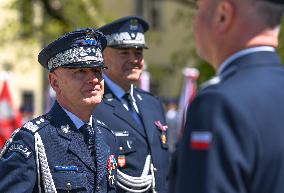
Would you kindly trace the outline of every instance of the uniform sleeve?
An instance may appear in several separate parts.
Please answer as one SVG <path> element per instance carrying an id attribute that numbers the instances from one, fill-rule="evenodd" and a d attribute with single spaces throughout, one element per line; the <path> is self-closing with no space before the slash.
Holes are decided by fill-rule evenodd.
<path id="1" fill-rule="evenodd" d="M 197 97 L 188 111 L 186 124 L 183 137 L 179 145 L 177 161 L 177 174 L 175 186 L 175 193 L 189 192 L 196 193 L 219 193 L 223 192 L 238 193 L 243 193 L 247 192 L 246 185 L 250 183 L 250 179 L 253 173 L 253 166 L 257 156 L 257 145 L 256 134 L 250 128 L 248 119 L 249 119 L 242 107 L 238 107 L 237 102 L 229 101 L 223 96 L 217 93 L 206 93 Z"/>
<path id="2" fill-rule="evenodd" d="M 4 154 L 0 158 L 0 192 L 11 193 L 16 193 L 14 192 L 20 193 L 33 192 L 36 182 L 37 175 L 36 171 L 36 167 L 34 153 L 34 139 L 33 135 L 27 132 L 20 130 L 14 137 L 10 145 L 8 145 L 6 150 Z"/>

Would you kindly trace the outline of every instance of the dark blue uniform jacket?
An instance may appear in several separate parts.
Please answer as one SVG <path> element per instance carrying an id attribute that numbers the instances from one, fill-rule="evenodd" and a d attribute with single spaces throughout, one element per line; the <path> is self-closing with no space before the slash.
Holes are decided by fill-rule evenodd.
<path id="1" fill-rule="evenodd" d="M 66 192 L 87 193 L 100 192 L 107 193 L 115 192 L 116 183 L 112 184 L 108 179 L 109 175 L 107 162 L 112 154 L 116 157 L 116 143 L 114 134 L 101 122 L 93 119 L 93 127 L 95 130 L 95 141 L 96 159 L 92 158 L 85 142 L 83 136 L 70 119 L 62 108 L 56 102 L 50 112 L 27 123 L 16 133 L 11 143 L 6 148 L 5 152 L 0 159 L 0 193 L 26 193 L 39 192 L 38 187 L 38 180 L 37 166 L 35 156 L 35 140 L 34 133 L 38 132 L 40 135 L 45 148 L 48 163 L 57 192 Z M 113 168 L 112 175 L 116 172 Z"/>
<path id="2" fill-rule="evenodd" d="M 275 52 L 262 51 L 246 55 L 239 58 L 232 62 L 220 75 L 220 82 L 202 89 L 189 108 L 184 134 L 178 150 L 176 186 L 175 193 L 284 193 L 284 145 L 283 141 L 284 131 L 284 71 L 279 58 Z"/>
<path id="3" fill-rule="evenodd" d="M 163 193 L 167 192 L 167 179 L 169 156 L 167 144 L 162 144 L 161 137 L 162 133 L 159 128 L 155 124 L 156 121 L 160 121 L 161 125 L 166 125 L 164 111 L 161 102 L 155 97 L 149 93 L 136 88 L 135 87 L 133 95 L 140 113 L 144 128 L 139 127 L 130 114 L 105 83 L 105 95 L 103 102 L 97 106 L 94 112 L 94 116 L 106 123 L 116 134 L 119 147 L 119 155 L 125 156 L 126 165 L 122 167 L 117 167 L 123 172 L 132 176 L 140 176 L 142 172 L 147 154 L 151 154 L 154 167 L 158 169 L 155 174 L 156 180 L 156 189 L 159 193 Z"/>

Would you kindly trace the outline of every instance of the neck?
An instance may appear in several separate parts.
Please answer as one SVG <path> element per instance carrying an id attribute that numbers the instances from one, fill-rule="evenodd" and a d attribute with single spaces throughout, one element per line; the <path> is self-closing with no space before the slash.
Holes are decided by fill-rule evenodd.
<path id="1" fill-rule="evenodd" d="M 237 41 L 229 41 L 232 42 L 228 44 L 224 43 L 223 45 L 227 45 L 217 50 L 212 60 L 212 64 L 215 70 L 217 70 L 222 63 L 229 57 L 235 53 L 244 49 L 253 47 L 264 46 L 270 46 L 276 48 L 278 45 L 278 30 L 276 29 L 274 30 L 270 30 L 253 37 L 245 39 L 240 39 L 238 42 L 236 38 L 235 40 Z M 236 45 L 231 45 L 234 44 Z"/>
<path id="2" fill-rule="evenodd" d="M 75 107 L 71 105 L 67 105 L 63 102 L 59 100 L 57 100 L 61 107 L 62 107 L 75 115 L 83 121 L 86 122 L 88 122 L 92 114 L 93 108 L 94 110 L 94 106 L 91 107 L 86 105 L 87 106 L 82 107 L 78 107 L 78 106 Z"/>

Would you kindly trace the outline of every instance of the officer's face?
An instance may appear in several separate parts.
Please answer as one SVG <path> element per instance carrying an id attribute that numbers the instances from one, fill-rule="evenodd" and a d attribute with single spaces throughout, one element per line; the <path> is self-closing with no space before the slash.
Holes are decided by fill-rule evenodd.
<path id="1" fill-rule="evenodd" d="M 196 3 L 196 12 L 194 17 L 193 18 L 192 26 L 194 35 L 195 45 L 198 55 L 202 58 L 208 61 L 210 61 L 212 51 L 211 50 L 214 43 L 214 25 L 215 13 L 216 5 L 218 0 L 197 0 Z"/>
<path id="2" fill-rule="evenodd" d="M 122 87 L 125 91 L 129 90 L 131 84 L 136 82 L 138 81 L 144 66 L 143 49 L 144 48 L 112 48 L 108 47 L 104 50 L 103 54 L 105 63 L 108 68 L 105 72 L 110 79 L 115 82 Z"/>
<path id="3" fill-rule="evenodd" d="M 63 68 L 61 67 L 54 70 L 54 72 L 50 73 L 49 76 L 50 83 L 56 93 L 56 97 L 59 103 L 68 110 L 72 112 L 75 107 L 75 109 L 87 107 L 93 108 L 96 104 L 100 103 L 103 95 L 104 89 L 104 82 L 102 78 L 102 68 Z"/>

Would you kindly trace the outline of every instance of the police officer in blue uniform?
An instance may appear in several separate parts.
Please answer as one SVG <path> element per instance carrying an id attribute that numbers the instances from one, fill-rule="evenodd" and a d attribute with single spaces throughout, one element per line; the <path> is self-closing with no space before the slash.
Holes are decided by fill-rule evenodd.
<path id="1" fill-rule="evenodd" d="M 138 81 L 144 66 L 143 49 L 147 48 L 145 42 L 144 33 L 148 30 L 149 26 L 147 22 L 140 17 L 134 16 L 126 16 L 104 26 L 99 29 L 106 35 L 107 41 L 107 47 L 103 53 L 105 63 L 108 68 L 103 75 L 105 82 L 105 92 L 103 101 L 95 110 L 93 115 L 106 123 L 116 133 L 118 144 L 118 192 L 156 192 L 163 193 L 167 192 L 167 177 L 169 156 L 167 142 L 167 129 L 163 107 L 159 99 L 148 92 L 146 92 L 134 86 Z"/>
<path id="2" fill-rule="evenodd" d="M 116 141 L 115 136 L 111 130 L 102 122 L 96 119 L 91 115 L 93 108 L 101 102 L 104 88 L 104 82 L 102 76 L 102 70 L 105 68 L 102 56 L 102 52 L 106 45 L 106 40 L 103 34 L 95 29 L 89 28 L 84 28 L 68 33 L 51 43 L 41 51 L 38 57 L 39 63 L 50 71 L 48 75 L 50 84 L 56 93 L 56 101 L 50 112 L 34 119 L 26 123 L 19 129 L 17 129 L 6 143 L 0 155 L 0 192 L 10 193 L 47 192 L 106 193 L 116 192 Z"/>
<path id="3" fill-rule="evenodd" d="M 193 28 L 196 46 L 199 55 L 213 66 L 217 71 L 217 76 L 205 84 L 189 108 L 184 134 L 178 148 L 177 169 L 175 192 L 180 193 L 269 193 L 284 193 L 284 145 L 283 141 L 284 131 L 283 127 L 284 123 L 284 70 L 275 49 L 278 45 L 278 38 L 281 20 L 284 8 L 284 0 L 237 0 L 231 1 L 215 0 L 197 0 L 197 12 L 193 20 Z"/>

